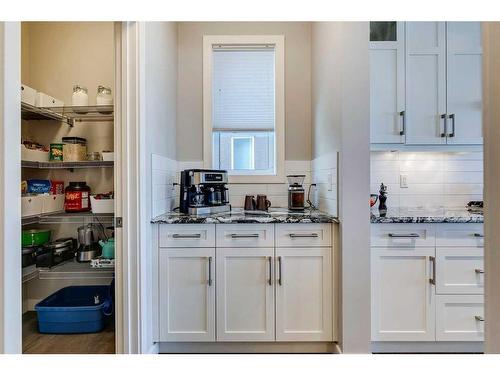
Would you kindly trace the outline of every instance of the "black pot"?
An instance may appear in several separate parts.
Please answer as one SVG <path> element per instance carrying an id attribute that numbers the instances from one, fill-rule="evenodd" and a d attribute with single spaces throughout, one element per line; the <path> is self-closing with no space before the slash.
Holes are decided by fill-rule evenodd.
<path id="1" fill-rule="evenodd" d="M 36 255 L 37 247 L 24 247 L 26 248 L 22 248 L 22 266 L 23 268 L 35 264 L 36 260 Z"/>

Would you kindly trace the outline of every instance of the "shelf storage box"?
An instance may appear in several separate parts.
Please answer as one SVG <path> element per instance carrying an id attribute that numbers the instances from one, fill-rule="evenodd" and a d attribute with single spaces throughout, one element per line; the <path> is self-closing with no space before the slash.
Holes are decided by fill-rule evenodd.
<path id="1" fill-rule="evenodd" d="M 22 84 L 21 85 L 21 101 L 23 102 L 34 106 L 36 102 L 36 98 L 37 92 L 36 90 L 26 85 Z"/>
<path id="2" fill-rule="evenodd" d="M 97 214 L 108 213 L 114 213 L 114 199 L 95 199 L 95 195 L 90 197 L 91 205 L 91 210 L 92 212 Z"/>
<path id="3" fill-rule="evenodd" d="M 106 324 L 108 317 L 112 315 L 113 307 L 110 286 L 104 285 L 93 286 L 71 286 L 63 288 L 38 303 L 35 307 L 38 319 L 40 333 L 89 333 L 102 331 Z"/>
<path id="4" fill-rule="evenodd" d="M 54 194 L 52 195 L 45 195 L 41 196 L 43 202 L 42 209 L 42 214 L 44 214 L 56 212 L 60 212 L 64 211 L 64 203 L 65 195 L 63 194 Z"/>
<path id="5" fill-rule="evenodd" d="M 41 195 L 32 195 L 26 196 L 21 197 L 22 217 L 41 215 L 43 206 L 43 199 Z"/>
<path id="6" fill-rule="evenodd" d="M 38 92 L 36 95 L 36 106 L 39 107 L 45 107 L 43 108 L 52 107 L 60 107 L 64 106 L 64 102 L 58 99 L 52 97 L 42 92 Z"/>
<path id="7" fill-rule="evenodd" d="M 49 160 L 49 151 L 34 150 L 27 148 L 25 145 L 21 144 L 21 160 L 25 161 L 44 162 L 48 162 Z"/>

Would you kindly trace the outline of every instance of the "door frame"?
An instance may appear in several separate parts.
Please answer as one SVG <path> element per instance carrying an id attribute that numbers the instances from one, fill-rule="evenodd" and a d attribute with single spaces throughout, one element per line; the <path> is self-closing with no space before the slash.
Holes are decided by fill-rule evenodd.
<path id="1" fill-rule="evenodd" d="M 9 353 L 13 354 L 22 352 L 22 283 L 21 258 L 18 251 L 13 251 L 21 248 L 21 209 L 19 183 L 21 179 L 21 173 L 20 169 L 21 161 L 19 142 L 21 135 L 20 87 L 21 83 L 20 73 L 21 69 L 21 28 L 20 22 L 0 22 L 0 149 L 2 153 L 0 160 L 0 304 L 0 353 Z"/>
<path id="2" fill-rule="evenodd" d="M 130 22 L 115 22 L 115 194 L 115 216 L 123 218 L 123 229 L 116 230 L 115 309 L 116 353 L 137 353 L 153 350 L 141 346 L 141 323 L 141 309 L 140 298 L 141 274 L 140 253 L 147 248 L 141 245 L 145 239 L 140 236 L 142 226 L 149 222 L 144 220 L 145 200 L 148 195 L 141 196 L 136 176 L 140 175 L 140 150 L 145 148 L 145 112 L 139 98 L 144 98 L 144 34 L 144 23 Z M 20 197 L 19 185 L 21 160 L 19 142 L 21 135 L 20 85 L 21 53 L 21 22 L 0 22 L 0 148 L 2 155 L 0 162 L 0 276 L 0 320 L 0 353 L 22 353 L 22 283 L 21 260 L 17 252 L 7 252 L 2 250 L 21 247 L 21 208 L 20 199 L 12 199 L 13 195 Z"/>

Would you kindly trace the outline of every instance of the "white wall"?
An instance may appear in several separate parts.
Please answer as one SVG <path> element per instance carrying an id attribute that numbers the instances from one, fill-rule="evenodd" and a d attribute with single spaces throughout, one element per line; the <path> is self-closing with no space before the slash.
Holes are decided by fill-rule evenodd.
<path id="1" fill-rule="evenodd" d="M 369 238 L 370 234 L 368 197 L 369 191 L 369 101 L 368 22 L 319 22 L 312 25 L 312 64 L 313 152 L 314 161 L 331 153 L 339 152 L 339 209 L 342 265 L 341 274 L 341 346 L 345 353 L 365 353 L 370 351 L 370 283 Z"/>
<path id="2" fill-rule="evenodd" d="M 18 146 L 21 133 L 20 128 L 20 56 L 21 32 L 19 23 L 12 22 L 6 23 L 0 21 L 0 158 L 0 353 L 21 353 L 22 349 L 21 294 L 21 258 L 19 254 L 21 233 L 20 224 L 21 213 L 19 184 L 20 178 L 20 150 Z"/>
<path id="3" fill-rule="evenodd" d="M 310 32 L 311 23 L 305 22 L 180 22 L 179 27 L 179 70 L 177 143 L 181 146 L 178 150 L 178 160 L 185 161 L 198 161 L 203 159 L 203 147 L 202 86 L 202 43 L 203 35 L 285 35 L 285 160 L 311 160 L 311 105 L 310 88 L 311 76 L 310 63 L 311 59 Z"/>
<path id="4" fill-rule="evenodd" d="M 137 177 L 146 179 L 146 187 L 151 190 L 147 191 L 146 208 L 146 218 L 149 219 L 172 208 L 168 194 L 167 185 L 172 183 L 169 171 L 174 169 L 177 150 L 176 143 L 177 97 L 177 65 L 178 59 L 177 26 L 176 22 L 145 22 L 145 45 L 145 98 L 146 118 L 146 150 L 144 170 L 146 175 Z M 146 246 L 141 256 L 141 266 L 143 270 L 141 292 L 141 352 L 147 352 L 151 350 L 157 330 L 156 324 L 157 314 L 154 293 L 156 282 L 156 243 L 153 237 L 155 233 L 153 224 L 146 224 L 145 229 Z"/>
<path id="5" fill-rule="evenodd" d="M 500 149 L 497 144 L 500 137 L 500 129 L 499 125 L 500 119 L 500 22 L 489 22 L 484 24 L 483 31 L 484 52 L 483 57 L 484 107 L 484 181 L 485 222 L 484 226 L 485 234 L 485 352 L 490 353 L 500 353 L 500 303 L 500 294 L 497 289 L 500 282 L 500 233 L 498 229 L 500 220 L 500 201 L 498 197 L 498 187 L 500 183 Z"/>
<path id="6" fill-rule="evenodd" d="M 377 195 L 382 181 L 388 188 L 388 198 L 387 203 L 388 207 L 464 207 L 471 200 L 483 200 L 483 152 L 406 152 L 374 151 L 371 155 L 371 167 L 370 192 Z M 400 188 L 400 175 L 406 175 L 408 188 Z"/>

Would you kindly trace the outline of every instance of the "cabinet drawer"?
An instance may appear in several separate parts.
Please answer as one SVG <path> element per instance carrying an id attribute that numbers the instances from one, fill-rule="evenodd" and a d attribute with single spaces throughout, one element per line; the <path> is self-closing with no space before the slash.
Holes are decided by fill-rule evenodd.
<path id="1" fill-rule="evenodd" d="M 171 225 L 160 225 L 159 236 L 159 247 L 215 247 L 215 224 L 204 224 L 200 225 L 196 224 L 173 224 Z"/>
<path id="2" fill-rule="evenodd" d="M 432 225 L 420 224 L 373 224 L 371 227 L 371 246 L 380 247 L 422 247 L 435 246 L 435 231 Z"/>
<path id="3" fill-rule="evenodd" d="M 443 247 L 450 246 L 461 247 L 459 246 L 470 247 L 484 247 L 484 232 L 482 224 L 444 224 L 437 227 L 436 238 L 436 246 L 441 246 Z"/>
<path id="4" fill-rule="evenodd" d="M 462 296 L 452 295 L 441 295 L 436 297 L 436 341 L 484 341 L 484 303 L 483 296 L 473 295 L 466 295 Z"/>
<path id="5" fill-rule="evenodd" d="M 216 226 L 216 241 L 217 247 L 274 247 L 274 224 L 221 224 Z"/>
<path id="6" fill-rule="evenodd" d="M 332 229 L 331 224 L 316 224 L 313 223 L 309 224 L 276 224 L 276 247 L 312 247 L 331 246 L 332 242 Z"/>
<path id="7" fill-rule="evenodd" d="M 439 294 L 484 294 L 484 271 L 483 248 L 437 248 L 436 253 L 436 272 L 437 276 L 436 285 L 436 292 Z"/>

